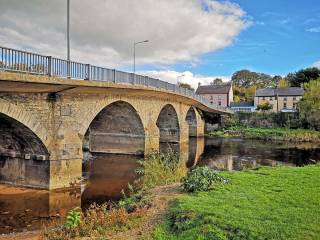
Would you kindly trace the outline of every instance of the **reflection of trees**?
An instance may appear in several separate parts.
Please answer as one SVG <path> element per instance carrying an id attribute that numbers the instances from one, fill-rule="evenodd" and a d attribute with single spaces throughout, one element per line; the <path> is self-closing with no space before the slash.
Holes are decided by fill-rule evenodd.
<path id="1" fill-rule="evenodd" d="M 11 69 L 17 71 L 31 72 L 38 73 L 46 73 L 47 71 L 47 67 L 43 64 L 36 64 L 30 65 L 23 63 L 17 63 L 12 65 Z M 0 63 L 0 67 L 4 67 L 5 66 L 1 61 Z"/>
<path id="2" fill-rule="evenodd" d="M 30 71 L 30 67 L 26 64 L 22 63 L 15 63 L 17 64 L 13 64 L 12 68 L 13 70 L 24 71 Z"/>

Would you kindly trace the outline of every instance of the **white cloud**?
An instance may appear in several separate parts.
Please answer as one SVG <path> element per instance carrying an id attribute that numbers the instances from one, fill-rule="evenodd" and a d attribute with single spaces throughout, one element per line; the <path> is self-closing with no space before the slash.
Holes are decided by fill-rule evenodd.
<path id="1" fill-rule="evenodd" d="M 320 60 L 316 62 L 312 65 L 312 67 L 316 67 L 320 69 Z"/>
<path id="2" fill-rule="evenodd" d="M 312 33 L 320 33 L 320 27 L 315 27 L 311 28 L 305 30 Z"/>
<path id="3" fill-rule="evenodd" d="M 131 64 L 133 42 L 146 39 L 151 42 L 137 47 L 137 63 L 169 64 L 184 61 L 192 61 L 199 55 L 220 49 L 230 45 L 238 34 L 250 24 L 246 19 L 246 14 L 238 5 L 228 1 L 222 2 L 215 0 L 160 0 L 141 0 L 137 1 L 127 0 L 71 0 L 71 53 L 72 59 L 111 67 Z M 65 58 L 66 52 L 66 0 L 61 0 L 0 0 L 0 45 L 29 50 Z"/>
<path id="4" fill-rule="evenodd" d="M 142 71 L 137 73 L 143 75 L 144 75 L 158 79 L 161 79 L 168 82 L 176 84 L 178 82 L 186 83 L 190 84 L 195 90 L 197 87 L 199 82 L 203 85 L 207 85 L 211 82 L 216 78 L 220 78 L 225 82 L 230 81 L 231 77 L 232 76 L 208 76 L 196 75 L 189 71 L 181 72 L 167 70 L 162 70 L 160 71 Z"/>

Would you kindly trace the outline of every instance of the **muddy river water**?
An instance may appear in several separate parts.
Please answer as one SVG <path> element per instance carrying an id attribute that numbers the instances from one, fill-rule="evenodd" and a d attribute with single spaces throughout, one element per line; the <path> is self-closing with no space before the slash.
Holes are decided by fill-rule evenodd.
<path id="1" fill-rule="evenodd" d="M 141 159 L 141 156 L 106 154 L 100 154 L 91 165 L 90 172 L 84 174 L 89 179 L 81 189 L 64 191 L 50 191 L 14 187 L 7 185 L 0 185 L 0 234 L 6 234 L 41 229 L 45 225 L 49 225 L 61 221 L 61 219 L 72 207 L 81 206 L 84 208 L 94 202 L 102 202 L 109 199 L 116 199 L 120 197 L 121 190 L 127 186 L 128 182 L 133 183 L 138 177 L 134 170 L 138 167 L 137 160 Z M 188 167 L 199 165 L 206 165 L 214 169 L 221 170 L 237 171 L 260 166 L 275 166 L 279 165 L 302 166 L 308 164 L 313 164 L 320 161 L 320 146 L 315 144 L 305 143 L 296 144 L 281 142 L 270 142 L 253 140 L 213 138 L 199 139 L 192 138 L 185 150 L 181 150 L 181 157 Z"/>

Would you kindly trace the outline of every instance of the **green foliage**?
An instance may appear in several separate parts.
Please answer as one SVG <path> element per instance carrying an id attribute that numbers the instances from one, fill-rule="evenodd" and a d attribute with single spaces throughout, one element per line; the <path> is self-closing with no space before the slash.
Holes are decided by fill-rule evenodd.
<path id="1" fill-rule="evenodd" d="M 193 169 L 190 170 L 186 176 L 181 179 L 183 189 L 187 192 L 192 192 L 207 191 L 211 189 L 214 183 L 227 183 L 228 181 L 229 180 L 219 175 L 219 173 L 213 170 L 206 166 L 203 167 L 197 167 Z"/>
<path id="2" fill-rule="evenodd" d="M 209 84 L 214 85 L 223 85 L 224 84 L 222 79 L 220 78 L 216 78 Z"/>
<path id="3" fill-rule="evenodd" d="M 295 87 L 302 87 L 302 85 L 316 79 L 320 78 L 320 69 L 313 67 L 314 68 L 310 68 L 302 69 L 297 72 L 293 73 L 289 73 L 286 78 L 289 82 L 290 86 Z"/>
<path id="4" fill-rule="evenodd" d="M 252 71 L 246 70 L 241 70 L 234 73 L 231 80 L 233 84 L 234 85 L 241 88 L 247 88 L 254 85 L 258 87 L 258 88 L 273 87 L 277 86 L 279 80 L 278 76 L 277 78 L 273 78 L 269 75 L 262 73 L 250 72 Z"/>
<path id="5" fill-rule="evenodd" d="M 240 172 L 222 172 L 223 176 L 231 179 L 232 184 L 223 185 L 214 191 L 203 192 L 181 196 L 170 205 L 168 217 L 155 229 L 154 240 L 161 240 L 210 239 L 255 240 L 269 239 L 284 240 L 302 240 L 306 239 L 313 240 L 319 239 L 320 233 L 319 217 L 320 213 L 319 203 L 320 195 L 320 184 L 318 180 L 320 172 L 320 166 L 308 166 L 304 167 L 291 167 L 261 168 L 257 170 L 251 170 Z"/>
<path id="6" fill-rule="evenodd" d="M 318 130 L 320 130 L 320 77 L 318 80 L 310 81 L 309 83 L 305 83 L 304 86 L 305 92 L 303 97 L 299 103 L 300 117 L 307 125 L 307 127 Z"/>
<path id="7" fill-rule="evenodd" d="M 71 209 L 68 213 L 66 217 L 65 226 L 70 229 L 75 228 L 79 226 L 81 222 L 81 209 L 80 207 L 76 207 L 76 208 Z"/>
<path id="8" fill-rule="evenodd" d="M 320 142 L 320 132 L 311 130 L 301 129 L 274 128 L 249 128 L 237 126 L 235 127 L 225 128 L 221 130 L 211 132 L 208 136 L 223 137 L 241 137 L 251 139 L 271 140 L 278 141 L 302 142 Z"/>
<path id="9" fill-rule="evenodd" d="M 142 189 L 148 189 L 157 186 L 165 185 L 177 182 L 187 173 L 187 169 L 184 163 L 180 162 L 179 155 L 171 149 L 169 148 L 166 152 L 162 153 L 155 152 L 146 156 L 144 160 L 143 160 L 138 163 L 142 166 L 135 171 L 141 175 L 140 184 Z"/>
<path id="10" fill-rule="evenodd" d="M 189 89 L 190 90 L 194 90 L 191 86 L 190 84 L 186 83 L 178 82 L 178 85 L 183 88 Z"/>
<path id="11" fill-rule="evenodd" d="M 262 104 L 261 104 L 257 106 L 256 110 L 267 111 L 271 110 L 273 108 L 271 104 L 267 102 Z"/>

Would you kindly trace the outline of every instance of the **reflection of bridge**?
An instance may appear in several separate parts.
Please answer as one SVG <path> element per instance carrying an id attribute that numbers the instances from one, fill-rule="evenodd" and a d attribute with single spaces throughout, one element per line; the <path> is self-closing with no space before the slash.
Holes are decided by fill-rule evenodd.
<path id="1" fill-rule="evenodd" d="M 223 114 L 229 111 L 209 105 L 192 92 L 174 85 L 157 80 L 144 77 L 72 62 L 69 64 L 62 60 L 42 56 L 8 49 L 0 48 L 0 69 L 5 70 L 0 72 L 0 181 L 21 185 L 52 189 L 66 187 L 80 180 L 82 169 L 82 163 L 95 158 L 95 154 L 112 153 L 137 154 L 148 153 L 155 150 L 159 150 L 159 143 L 166 142 L 177 142 L 181 146 L 188 142 L 189 136 L 202 136 L 204 132 L 204 121 L 202 117 L 203 112 L 210 112 Z M 68 71 L 73 79 L 95 79 L 100 81 L 82 81 L 64 78 Z M 112 81 L 101 81 L 106 79 Z"/>

